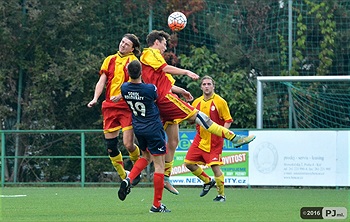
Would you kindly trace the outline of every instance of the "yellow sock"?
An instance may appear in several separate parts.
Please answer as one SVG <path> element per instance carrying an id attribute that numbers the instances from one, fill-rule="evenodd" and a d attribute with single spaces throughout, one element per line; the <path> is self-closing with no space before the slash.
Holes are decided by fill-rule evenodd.
<path id="1" fill-rule="evenodd" d="M 170 177 L 173 166 L 173 162 L 175 161 L 170 161 L 172 162 L 165 162 L 165 168 L 164 175 L 168 177 Z"/>
<path id="2" fill-rule="evenodd" d="M 110 157 L 111 162 L 121 179 L 125 179 L 126 178 L 126 174 L 123 164 L 123 160 L 122 155 L 123 154 L 119 153 L 120 154 L 114 157 Z"/>
<path id="3" fill-rule="evenodd" d="M 222 126 L 217 124 L 218 123 L 213 122 L 211 126 L 208 129 L 209 132 L 218 136 L 223 137 L 229 140 L 232 140 L 235 136 L 235 134 L 233 132 L 226 128 Z"/>
<path id="4" fill-rule="evenodd" d="M 216 184 L 218 192 L 219 195 L 223 196 L 225 195 L 224 192 L 224 174 L 223 174 L 219 177 L 215 177 Z"/>
<path id="5" fill-rule="evenodd" d="M 211 180 L 211 178 L 205 173 L 201 167 L 197 167 L 199 168 L 197 169 L 191 173 L 196 176 L 204 182 L 205 184 L 210 182 Z"/>
<path id="6" fill-rule="evenodd" d="M 137 148 L 132 152 L 130 153 L 129 151 L 129 154 L 130 160 L 134 163 L 139 159 L 140 155 L 140 151 L 139 147 L 135 144 L 133 145 Z"/>

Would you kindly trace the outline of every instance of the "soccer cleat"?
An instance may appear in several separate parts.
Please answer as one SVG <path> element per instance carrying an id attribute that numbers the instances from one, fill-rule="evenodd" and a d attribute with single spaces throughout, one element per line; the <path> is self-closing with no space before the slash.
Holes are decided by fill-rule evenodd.
<path id="1" fill-rule="evenodd" d="M 162 204 L 157 208 L 154 206 L 152 206 L 149 212 L 152 213 L 162 213 L 171 212 L 171 210 L 167 209 L 165 205 L 163 204 Z"/>
<path id="2" fill-rule="evenodd" d="M 235 148 L 237 148 L 245 144 L 247 144 L 254 140 L 257 137 L 254 135 L 250 135 L 245 137 L 240 135 L 237 135 L 231 140 Z"/>
<path id="3" fill-rule="evenodd" d="M 128 178 L 124 179 L 121 183 L 120 188 L 118 192 L 118 196 L 120 200 L 124 201 L 126 197 L 130 192 L 130 188 L 131 184 L 130 185 L 130 180 L 131 179 Z"/>
<path id="4" fill-rule="evenodd" d="M 179 193 L 177 189 L 175 188 L 174 188 L 169 179 L 169 177 L 165 176 L 164 177 L 164 188 L 173 194 L 178 195 Z"/>
<path id="5" fill-rule="evenodd" d="M 212 179 L 210 182 L 203 185 L 203 189 L 201 193 L 200 192 L 200 197 L 202 197 L 206 195 L 215 184 L 216 183 L 215 180 Z"/>
<path id="6" fill-rule="evenodd" d="M 213 201 L 218 202 L 225 202 L 226 201 L 226 197 L 221 195 L 217 195 L 213 200 Z"/>

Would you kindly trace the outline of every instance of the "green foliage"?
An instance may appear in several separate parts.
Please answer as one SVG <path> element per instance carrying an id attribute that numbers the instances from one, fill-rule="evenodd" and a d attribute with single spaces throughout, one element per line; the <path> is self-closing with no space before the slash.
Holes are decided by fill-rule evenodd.
<path id="1" fill-rule="evenodd" d="M 230 71 L 229 65 L 215 53 L 211 52 L 204 46 L 200 48 L 191 47 L 191 56 L 181 55 L 180 57 L 181 64 L 184 68 L 189 69 L 200 75 L 201 77 L 208 75 L 215 79 L 215 91 L 226 100 L 229 106 L 234 122 L 232 125 L 233 128 L 254 128 L 256 119 L 255 116 L 255 90 L 250 83 L 250 81 L 246 72 L 242 70 L 234 71 Z M 199 82 L 189 82 L 186 86 L 193 95 L 194 97 L 198 97 L 202 95 Z M 183 77 L 179 82 L 184 83 Z M 188 77 L 184 80 L 187 81 Z"/>
<path id="2" fill-rule="evenodd" d="M 318 57 L 320 61 L 319 67 L 317 69 L 317 75 L 323 76 L 329 74 L 330 68 L 332 66 L 334 54 L 333 47 L 334 49 L 335 39 L 337 33 L 335 30 L 336 26 L 336 22 L 334 20 L 334 15 L 333 17 L 334 9 L 334 2 L 329 1 L 325 2 L 322 2 L 318 4 L 312 2 L 308 0 L 304 0 L 311 8 L 308 14 L 315 14 L 315 19 L 320 27 L 320 31 L 322 36 L 322 40 L 320 42 L 320 51 Z"/>
<path id="3" fill-rule="evenodd" d="M 285 71 L 284 69 L 281 73 L 281 76 L 285 76 L 289 73 L 286 71 L 288 66 L 287 61 L 288 61 L 287 54 L 288 48 L 287 50 L 287 45 L 283 37 L 283 35 L 278 33 L 279 40 L 280 44 L 280 54 L 281 66 L 284 67 Z"/>
<path id="4" fill-rule="evenodd" d="M 305 3 L 304 8 L 300 9 L 294 8 L 297 13 L 296 33 L 296 37 L 293 43 L 293 50 L 295 57 L 292 62 L 292 67 L 290 71 L 290 75 L 303 75 L 304 69 L 304 65 L 310 65 L 311 62 L 316 68 L 316 74 L 321 76 L 330 74 L 330 70 L 333 64 L 335 41 L 337 34 L 336 29 L 336 23 L 334 19 L 335 3 L 334 1 L 327 1 L 316 3 L 308 0 L 304 0 Z M 312 44 L 317 44 L 319 45 L 314 52 L 310 51 L 310 47 L 306 47 Z M 310 16 L 313 22 L 311 23 L 313 27 L 306 23 L 306 18 L 310 19 Z M 318 63 L 315 64 L 312 57 L 317 55 L 318 59 Z M 280 42 L 283 48 L 283 41 L 280 37 Z M 314 25 L 316 23 L 318 27 Z"/>

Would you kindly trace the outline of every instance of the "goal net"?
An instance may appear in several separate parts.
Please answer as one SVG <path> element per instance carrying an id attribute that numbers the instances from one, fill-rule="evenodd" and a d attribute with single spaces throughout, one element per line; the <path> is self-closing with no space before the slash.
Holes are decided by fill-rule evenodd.
<path id="1" fill-rule="evenodd" d="M 266 128 L 350 128 L 350 76 L 266 76 L 264 77 L 257 77 L 257 129 Z"/>

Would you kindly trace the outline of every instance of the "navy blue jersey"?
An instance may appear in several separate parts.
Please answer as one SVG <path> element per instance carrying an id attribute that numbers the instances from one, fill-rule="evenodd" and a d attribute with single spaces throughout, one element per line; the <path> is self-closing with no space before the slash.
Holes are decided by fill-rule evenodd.
<path id="1" fill-rule="evenodd" d="M 157 89 L 155 85 L 151 84 L 140 83 L 136 83 L 124 82 L 121 87 L 121 92 L 122 96 L 127 103 L 129 107 L 132 112 L 132 123 L 135 134 L 143 134 L 143 135 L 158 131 L 163 128 L 162 122 L 161 122 L 159 114 L 159 110 L 154 101 L 157 99 Z"/>

